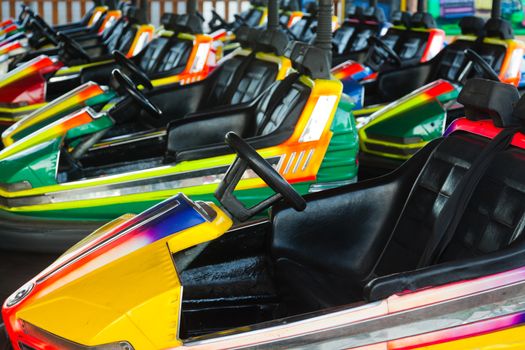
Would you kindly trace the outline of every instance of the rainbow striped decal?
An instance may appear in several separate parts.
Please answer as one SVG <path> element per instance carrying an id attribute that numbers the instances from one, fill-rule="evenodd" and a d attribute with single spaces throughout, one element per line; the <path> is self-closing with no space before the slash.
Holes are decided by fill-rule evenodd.
<path id="1" fill-rule="evenodd" d="M 108 100 L 115 95 L 113 92 L 107 92 L 98 85 L 92 82 L 88 82 L 32 113 L 14 124 L 5 131 L 2 135 L 2 140 L 5 146 L 9 146 L 18 140 L 37 130 L 44 125 L 54 122 L 64 115 L 67 111 L 84 106 L 97 97 L 102 97 L 101 95 L 108 94 L 104 100 Z"/>
<path id="2" fill-rule="evenodd" d="M 31 134 L 17 142 L 12 144 L 1 151 L 0 152 L 0 160 L 7 158 L 21 151 L 63 136 L 68 131 L 77 127 L 91 123 L 95 118 L 89 108 L 85 108 L 80 111 L 58 120 L 42 129 L 39 133 Z"/>
<path id="3" fill-rule="evenodd" d="M 102 227 L 90 236 L 73 247 L 48 268 L 31 281 L 34 285 L 30 294 L 22 302 L 8 306 L 4 303 L 3 317 L 6 321 L 9 334 L 15 339 L 15 349 L 19 340 L 38 349 L 61 349 L 59 345 L 48 344 L 24 331 L 23 326 L 26 321 L 33 322 L 33 317 L 25 313 L 25 308 L 40 308 L 50 296 L 54 295 L 55 301 L 64 300 L 62 290 L 79 282 L 89 283 L 100 278 L 100 273 L 119 271 L 120 278 L 104 279 L 108 283 L 127 287 L 139 281 L 145 282 L 144 277 L 149 280 L 143 287 L 128 291 L 125 298 L 120 298 L 122 304 L 112 303 L 116 310 L 128 307 L 135 310 L 126 316 L 138 322 L 145 317 L 157 331 L 148 332 L 148 339 L 161 338 L 163 343 L 172 345 L 181 343 L 177 338 L 169 335 L 169 331 L 178 326 L 178 304 L 168 305 L 180 297 L 181 290 L 168 247 L 176 252 L 222 235 L 232 224 L 231 220 L 214 205 L 210 204 L 217 215 L 211 219 L 193 203 L 183 195 L 177 195 L 159 204 L 136 216 L 127 214 Z M 141 304 L 158 293 L 161 289 L 165 290 L 156 299 L 168 307 L 147 315 L 143 314 Z M 96 309 L 110 298 L 114 299 L 116 289 L 97 282 L 104 290 L 99 296 L 100 304 L 92 306 Z M 99 326 L 104 324 L 105 317 L 100 317 L 102 323 L 94 322 L 88 327 L 73 327 L 84 334 L 88 334 Z M 135 341 L 134 346 L 141 349 L 150 349 L 152 343 Z M 96 330 L 93 338 L 107 337 Z M 74 339 L 81 343 L 91 343 L 86 339 Z M 130 279 L 124 285 L 121 278 Z M 108 343 L 104 338 L 100 343 Z M 66 309 L 57 310 L 60 314 Z M 119 269 L 124 268 L 127 272 Z"/>
<path id="4" fill-rule="evenodd" d="M 152 85 L 157 86 L 176 83 L 187 84 L 199 81 L 207 77 L 213 68 L 208 62 L 213 61 L 216 59 L 210 60 L 210 56 L 215 54 L 212 49 L 213 40 L 211 36 L 202 34 L 190 35 L 183 33 L 178 34 L 178 36 L 181 40 L 193 40 L 193 47 L 186 64 L 186 66 L 183 71 L 176 75 L 153 80 Z"/>
<path id="5" fill-rule="evenodd" d="M 63 65 L 61 62 L 53 60 L 47 56 L 41 55 L 7 73 L 0 77 L 0 102 L 7 103 L 17 103 L 32 104 L 45 102 L 45 80 L 43 75 L 57 71 Z"/>
<path id="6" fill-rule="evenodd" d="M 14 41 L 1 46 L 0 47 L 0 55 L 3 55 L 11 52 L 15 50 L 23 48 L 20 41 Z"/>
<path id="7" fill-rule="evenodd" d="M 49 267 L 36 277 L 37 283 L 41 283 L 53 276 L 70 264 L 77 261 L 90 254 L 89 260 L 107 250 L 106 245 L 117 246 L 129 253 L 178 232 L 200 224 L 205 221 L 204 217 L 190 204 L 190 200 L 181 193 L 166 200 L 135 216 L 124 215 L 125 220 L 118 219 L 102 227 L 70 249 Z"/>
<path id="8" fill-rule="evenodd" d="M 353 61 L 349 60 L 337 66 L 332 69 L 332 74 L 335 78 L 340 80 L 351 79 L 360 80 L 364 78 L 370 74 L 371 70 L 358 62 Z"/>
<path id="9" fill-rule="evenodd" d="M 0 88 L 6 87 L 14 82 L 22 79 L 25 77 L 34 73 L 40 72 L 43 74 L 49 73 L 59 69 L 62 65 L 62 63 L 52 60 L 49 56 L 41 55 L 33 59 L 0 77 Z"/>
<path id="10" fill-rule="evenodd" d="M 445 130 L 445 113 L 441 103 L 457 98 L 458 90 L 453 84 L 445 80 L 438 80 L 422 87 L 399 100 L 393 102 L 375 112 L 368 117 L 357 118 L 357 127 L 359 128 L 360 148 L 363 152 L 396 159 L 407 159 L 433 139 L 442 135 Z"/>

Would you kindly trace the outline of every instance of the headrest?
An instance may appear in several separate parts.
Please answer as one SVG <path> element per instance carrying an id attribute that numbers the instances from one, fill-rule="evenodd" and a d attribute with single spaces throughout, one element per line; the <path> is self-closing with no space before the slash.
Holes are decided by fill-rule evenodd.
<path id="1" fill-rule="evenodd" d="M 515 106 L 520 98 L 520 94 L 515 86 L 508 84 L 491 80 L 478 78 L 474 78 L 467 81 L 458 97 L 458 102 L 464 105 L 465 109 L 465 116 L 471 120 L 478 120 L 491 118 L 497 127 L 507 127 L 520 125 L 520 118 L 514 116 L 513 111 Z"/>
<path id="2" fill-rule="evenodd" d="M 486 22 L 485 27 L 485 35 L 488 37 L 494 37 L 506 40 L 506 39 L 510 39 L 514 38 L 513 30 L 511 25 L 508 21 L 500 19 L 492 18 Z"/>
<path id="3" fill-rule="evenodd" d="M 261 30 L 256 40 L 256 50 L 263 52 L 270 52 L 274 53 L 278 56 L 282 56 L 285 52 L 289 41 L 287 34 L 279 30 L 275 29 L 276 30 Z"/>
<path id="4" fill-rule="evenodd" d="M 240 26 L 237 30 L 235 34 L 236 36 L 236 41 L 244 48 L 254 48 L 259 35 L 260 35 L 261 31 L 257 29 L 244 26 Z"/>
<path id="5" fill-rule="evenodd" d="M 329 79 L 330 75 L 331 59 L 329 53 L 324 50 L 306 43 L 295 41 L 289 44 L 286 50 L 285 56 L 287 56 L 292 62 L 293 67 L 301 74 L 305 74 L 314 79 Z"/>
<path id="6" fill-rule="evenodd" d="M 354 5 L 351 5 L 348 10 L 347 14 L 347 18 L 350 19 L 354 19 L 361 20 L 363 16 L 363 12 L 364 12 L 362 7 Z"/>
<path id="7" fill-rule="evenodd" d="M 279 8 L 283 11 L 300 11 L 300 5 L 298 0 L 281 0 L 281 2 Z"/>
<path id="8" fill-rule="evenodd" d="M 126 5 L 123 10 L 122 13 L 123 13 L 123 17 L 127 18 L 129 21 L 138 20 L 139 12 L 139 11 L 137 8 L 137 7 L 130 5 Z"/>
<path id="9" fill-rule="evenodd" d="M 437 25 L 433 17 L 433 16 L 426 12 L 417 12 L 412 15 L 411 26 L 414 28 L 426 28 L 428 29 L 437 27 Z"/>
<path id="10" fill-rule="evenodd" d="M 474 16 L 465 16 L 459 21 L 459 25 L 461 29 L 461 33 L 464 35 L 470 35 L 481 36 L 484 34 L 484 30 L 485 22 L 482 18 Z"/>
<path id="11" fill-rule="evenodd" d="M 267 5 L 267 1 L 265 0 L 251 0 L 250 3 L 252 6 L 257 7 L 266 7 Z"/>
<path id="12" fill-rule="evenodd" d="M 403 26 L 407 28 L 410 28 L 412 24 L 411 22 L 412 20 L 411 14 L 409 12 L 401 11 L 396 11 L 392 13 L 391 18 L 392 23 L 397 26 Z"/>
<path id="13" fill-rule="evenodd" d="M 311 15 L 313 16 L 317 15 L 318 7 L 318 5 L 316 1 L 312 2 L 309 2 L 305 7 L 306 12 Z"/>
<path id="14" fill-rule="evenodd" d="M 166 30 L 170 30 L 176 32 L 180 32 L 194 34 L 203 33 L 203 21 L 198 15 L 194 14 L 185 14 L 181 15 L 170 13 L 164 13 L 161 19 L 161 23 Z"/>
<path id="15" fill-rule="evenodd" d="M 369 21 L 374 21 L 380 23 L 386 22 L 386 18 L 383 9 L 378 7 L 369 7 L 363 11 L 363 19 Z"/>

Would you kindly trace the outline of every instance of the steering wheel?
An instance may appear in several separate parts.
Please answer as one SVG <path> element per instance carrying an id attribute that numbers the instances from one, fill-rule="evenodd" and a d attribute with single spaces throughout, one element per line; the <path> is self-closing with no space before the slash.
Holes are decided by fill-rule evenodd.
<path id="1" fill-rule="evenodd" d="M 43 36 L 56 46 L 59 42 L 56 31 L 52 28 L 38 15 L 34 13 L 28 23 L 30 24 L 32 31 L 35 31 L 39 34 Z"/>
<path id="2" fill-rule="evenodd" d="M 498 74 L 495 71 L 478 53 L 471 49 L 467 49 L 464 51 L 466 59 L 471 62 L 479 68 L 481 69 L 488 79 L 496 81 L 500 81 Z"/>
<path id="3" fill-rule="evenodd" d="M 159 118 L 163 115 L 162 111 L 147 98 L 142 91 L 140 91 L 128 77 L 119 70 L 116 69 L 112 71 L 112 75 L 119 85 L 119 86 L 123 88 L 130 97 L 134 100 L 147 112 L 153 116 Z"/>
<path id="4" fill-rule="evenodd" d="M 118 50 L 114 50 L 112 53 L 115 59 L 116 63 L 130 71 L 132 79 L 136 81 L 147 89 L 152 89 L 153 85 L 148 77 L 144 71 L 131 60 Z"/>
<path id="5" fill-rule="evenodd" d="M 375 36 L 371 36 L 368 40 L 369 44 L 382 49 L 388 55 L 387 59 L 390 58 L 396 66 L 401 66 L 402 63 L 401 59 L 397 53 L 384 42 L 379 38 Z"/>
<path id="6" fill-rule="evenodd" d="M 215 30 L 221 28 L 229 29 L 230 28 L 230 24 L 225 21 L 213 8 L 212 11 L 212 18 L 209 24 L 210 28 L 212 28 L 212 30 Z M 219 25 L 214 25 L 212 24 L 216 22 L 219 22 Z"/>
<path id="7" fill-rule="evenodd" d="M 91 58 L 87 52 L 75 41 L 65 34 L 59 32 L 57 36 L 59 40 L 64 46 L 64 49 L 67 51 L 74 57 L 82 58 L 88 62 L 91 62 Z"/>
<path id="8" fill-rule="evenodd" d="M 234 14 L 235 21 L 239 23 L 239 25 L 247 25 L 246 19 L 241 16 L 237 14 Z"/>
<path id="9" fill-rule="evenodd" d="M 237 157 L 228 170 L 216 191 L 215 196 L 226 209 L 236 218 L 241 221 L 244 221 L 260 212 L 265 210 L 282 199 L 289 203 L 296 211 L 303 211 L 306 207 L 306 202 L 302 196 L 263 158 L 246 142 L 234 132 L 228 132 L 225 137 L 226 143 L 237 153 Z M 233 194 L 236 187 L 248 167 L 254 171 L 266 184 L 277 193 L 270 197 L 250 208 L 246 208 Z"/>
<path id="10" fill-rule="evenodd" d="M 30 19 L 34 17 L 35 14 L 34 13 L 30 7 L 24 4 L 21 4 L 22 9 L 19 15 L 18 20 L 22 27 L 26 27 L 27 24 Z"/>

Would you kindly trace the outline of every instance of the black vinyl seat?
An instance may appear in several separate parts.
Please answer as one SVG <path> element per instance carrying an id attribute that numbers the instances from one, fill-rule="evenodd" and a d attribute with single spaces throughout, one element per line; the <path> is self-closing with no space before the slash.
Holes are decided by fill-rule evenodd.
<path id="1" fill-rule="evenodd" d="M 426 19 L 426 13 L 416 13 L 414 18 L 407 12 L 398 11 L 392 14 L 392 21 L 394 26 L 389 28 L 385 35 L 379 39 L 397 53 L 401 61 L 401 66 L 410 66 L 419 63 L 425 51 L 430 36 L 430 32 L 420 29 L 430 29 L 435 27 L 435 23 L 423 20 L 422 17 Z M 397 68 L 397 63 L 388 61 L 388 55 L 383 48 L 374 45 L 361 53 L 365 56 L 363 62 L 375 71 L 382 71 Z"/>
<path id="2" fill-rule="evenodd" d="M 330 68 L 323 51 L 304 43 L 295 42 L 287 53 L 298 73 L 293 73 L 283 80 L 275 82 L 264 93 L 251 103 L 217 110 L 207 113 L 189 115 L 186 119 L 174 122 L 169 126 L 167 145 L 167 162 L 197 159 L 231 153 L 230 149 L 223 143 L 224 134 L 230 131 L 236 132 L 257 148 L 267 147 L 279 144 L 289 138 L 295 130 L 296 123 L 302 113 L 312 89 L 298 79 L 302 73 L 314 77 L 321 72 L 319 63 L 325 60 L 322 75 L 326 78 Z"/>
<path id="3" fill-rule="evenodd" d="M 296 22 L 290 29 L 291 35 L 290 39 L 300 41 L 307 43 L 311 43 L 314 38 L 317 25 L 317 3 L 313 2 L 309 2 L 307 6 L 306 11 L 303 15 L 301 19 Z"/>
<path id="4" fill-rule="evenodd" d="M 237 32 L 237 40 L 241 41 L 241 46 L 245 48 L 252 48 L 251 53 L 236 55 L 220 64 L 206 79 L 189 85 L 171 84 L 160 86 L 146 93 L 149 99 L 163 111 L 163 116 L 152 118 L 146 111 L 141 110 L 131 114 L 126 113 L 126 118 L 130 115 L 140 124 L 147 128 L 164 127 L 171 122 L 195 113 L 202 113 L 213 110 L 223 106 L 231 106 L 249 102 L 258 96 L 275 81 L 279 70 L 279 63 L 268 60 L 259 59 L 255 56 L 260 52 L 273 53 L 279 56 L 283 54 L 288 41 L 286 35 L 278 30 L 272 31 L 263 31 L 258 29 L 243 27 Z M 122 120 L 117 115 L 115 119 Z"/>
<path id="5" fill-rule="evenodd" d="M 496 72 L 499 72 L 506 53 L 506 46 L 483 42 L 484 37 L 501 38 L 507 27 L 502 27 L 502 33 L 498 34 L 497 30 L 491 29 L 489 35 L 487 23 L 483 28 L 483 36 L 471 40 L 464 38 L 460 38 L 444 48 L 441 52 L 429 61 L 413 66 L 394 69 L 388 69 L 380 72 L 375 81 L 365 84 L 365 104 L 367 105 L 395 100 L 424 85 L 438 79 L 445 79 L 451 81 L 458 81 L 467 64 L 464 52 L 467 49 L 472 49 L 488 62 Z M 462 33 L 472 36 L 474 32 L 479 32 L 479 27 L 482 21 L 474 18 L 469 18 L 461 23 Z M 472 78 L 480 75 L 476 69 L 472 69 L 467 78 Z"/>
<path id="6" fill-rule="evenodd" d="M 349 12 L 346 20 L 341 27 L 335 31 L 332 42 L 333 52 L 333 66 L 351 59 L 358 60 L 366 55 L 369 39 L 373 36 L 379 36 L 383 24 L 386 20 L 383 10 L 378 7 L 370 7 L 362 11 L 357 7 L 351 7 L 351 11 Z"/>
<path id="7" fill-rule="evenodd" d="M 453 203 L 449 201 L 471 166 L 491 140 L 487 138 L 464 132 L 454 132 L 449 136 L 433 141 L 397 170 L 388 175 L 337 189 L 308 195 L 306 211 L 298 213 L 284 204 L 274 208 L 272 215 L 273 234 L 271 245 L 275 274 L 282 293 L 293 312 L 305 312 L 354 302 L 365 299 L 374 300 L 407 290 L 457 281 L 503 270 L 509 266 L 524 263 L 516 255 L 516 248 L 523 254 L 525 243 L 523 239 L 525 226 L 525 182 L 522 171 L 525 171 L 525 149 L 511 146 L 495 154 L 468 201 L 465 211 L 459 214 L 459 223 L 450 240 L 439 240 L 443 253 L 437 256 L 427 265 L 420 265 L 440 218 L 440 213 Z M 517 90 L 512 86 L 485 80 L 476 80 L 467 85 L 464 90 L 476 91 L 469 96 L 465 92 L 460 100 L 469 108 L 468 119 L 475 120 L 491 116 L 495 125 L 506 128 L 513 128 L 525 121 L 525 114 L 512 112 L 512 106 L 520 99 Z"/>

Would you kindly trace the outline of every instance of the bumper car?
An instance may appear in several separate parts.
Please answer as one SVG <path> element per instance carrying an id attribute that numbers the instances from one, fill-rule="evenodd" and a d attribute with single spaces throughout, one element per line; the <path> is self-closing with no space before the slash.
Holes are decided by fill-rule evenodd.
<path id="1" fill-rule="evenodd" d="M 301 7 L 297 0 L 282 0 L 280 4 L 280 8 L 279 23 L 281 27 L 291 28 L 294 24 L 298 22 L 303 16 L 303 12 L 301 11 Z"/>
<path id="2" fill-rule="evenodd" d="M 138 54 L 131 58 L 126 57 L 118 51 L 113 53 L 117 61 L 83 68 L 75 72 L 71 72 L 67 75 L 60 75 L 60 90 L 67 89 L 71 91 L 54 99 L 26 116 L 12 115 L 6 112 L 0 117 L 4 125 L 11 126 L 2 133 L 2 141 L 6 147 L 66 115 L 87 106 L 96 111 L 109 108 L 121 99 L 117 90 L 107 87 L 112 85 L 111 78 L 111 71 L 118 67 L 124 70 L 137 84 L 151 90 L 158 86 L 178 84 L 185 85 L 199 81 L 206 77 L 216 64 L 216 59 L 210 36 L 202 34 L 202 22 L 196 15 L 176 15 L 165 13 L 162 22 L 164 30 L 158 33 L 156 37 Z"/>
<path id="3" fill-rule="evenodd" d="M 418 12 L 412 16 L 407 12 L 397 12 L 392 15 L 393 26 L 388 29 L 385 35 L 381 37 L 373 36 L 369 38 L 369 45 L 366 50 L 362 50 L 356 59 L 347 61 L 333 68 L 332 72 L 336 78 L 340 79 L 344 85 L 344 92 L 355 98 L 357 110 L 361 108 L 363 89 L 361 82 L 365 80 L 369 82 L 376 78 L 379 72 L 411 66 L 428 61 L 438 54 L 443 47 L 445 34 L 442 30 L 437 28 L 433 19 L 428 13 Z"/>
<path id="4" fill-rule="evenodd" d="M 71 23 L 52 27 L 47 24 L 37 15 L 33 12 L 31 8 L 24 4 L 21 5 L 22 9 L 17 20 L 10 19 L 0 23 L 0 46 L 4 43 L 24 37 L 28 32 L 30 33 L 35 30 L 46 30 L 61 31 L 69 33 L 88 33 L 97 29 L 108 10 L 108 6 L 104 6 L 101 1 L 95 1 L 93 6 L 79 22 Z M 39 23 L 33 23 L 36 19 Z M 11 38 L 16 35 L 18 38 Z M 39 41 L 33 41 L 34 44 Z M 42 32 L 38 34 L 42 36 Z"/>
<path id="5" fill-rule="evenodd" d="M 263 45 L 263 50 L 276 50 L 276 54 L 244 50 L 217 67 L 207 79 L 193 84 L 175 87 L 165 86 L 145 94 L 131 85 L 116 71 L 115 76 L 132 97 L 118 103 L 108 112 L 94 113 L 88 108 L 67 116 L 0 151 L 0 165 L 3 169 L 0 188 L 2 225 L 0 244 L 3 249 L 22 249 L 58 252 L 85 236 L 87 226 L 95 227 L 126 212 L 138 212 L 180 191 L 196 199 L 212 199 L 212 194 L 233 158 L 229 149 L 223 146 L 222 140 L 226 131 L 233 130 L 248 139 L 302 194 L 355 181 L 356 170 L 357 136 L 350 112 L 351 104 L 342 93 L 342 83 L 331 78 L 326 53 L 320 49 L 297 43 L 281 58 L 286 42 L 284 34 L 276 30 L 260 37 L 272 39 Z M 239 197 L 251 204 L 269 191 L 250 175 L 240 182 Z M 168 129 L 151 131 L 153 127 L 164 126 L 169 123 Z M 115 130 L 123 133 L 114 137 Z"/>
<path id="6" fill-rule="evenodd" d="M 126 57 L 132 57 L 139 54 L 152 38 L 154 33 L 154 26 L 133 24 L 135 20 L 132 16 L 135 10 L 130 7 L 126 15 L 114 25 L 110 35 L 105 38 L 101 44 L 92 46 L 88 49 L 82 48 L 77 42 L 65 35 L 60 36 L 63 44 L 58 57 L 41 55 L 19 66 L 2 76 L 0 82 L 0 101 L 2 105 L 0 113 L 4 125 L 12 124 L 16 119 L 29 114 L 76 87 L 83 81 L 82 72 L 86 70 L 89 79 L 96 77 L 93 73 L 99 68 L 104 68 L 115 59 L 111 53 L 116 50 L 123 52 Z"/>
<path id="7" fill-rule="evenodd" d="M 430 141 L 441 136 L 449 124 L 456 118 L 464 113 L 461 104 L 457 103 L 456 98 L 463 87 L 463 83 L 468 77 L 483 76 L 517 86 L 520 79 L 520 67 L 522 63 L 525 44 L 513 38 L 509 23 L 492 17 L 485 25 L 483 36 L 465 35 L 460 37 L 444 49 L 430 61 L 410 67 L 381 72 L 375 81 L 365 85 L 365 107 L 360 110 L 354 110 L 360 137 L 360 161 L 363 170 L 369 169 L 371 175 L 390 170 L 413 155 Z M 463 21 L 463 30 L 466 31 L 466 21 Z"/>
<path id="8" fill-rule="evenodd" d="M 280 23 L 282 30 L 285 31 L 291 40 L 309 43 L 313 43 L 316 37 L 316 33 L 318 24 L 318 7 L 316 2 L 309 2 L 306 6 L 305 11 L 294 16 L 292 12 L 288 17 L 285 12 L 282 17 Z M 338 29 L 339 25 L 337 16 L 331 16 L 332 33 Z M 288 23 L 286 23 L 286 19 L 288 19 Z"/>
<path id="9" fill-rule="evenodd" d="M 15 350 L 98 349 L 275 349 L 279 348 L 374 349 L 516 349 L 525 346 L 525 305 L 524 232 L 525 145 L 523 100 L 512 110 L 520 95 L 513 86 L 480 79 L 465 87 L 460 98 L 466 107 L 466 118 L 455 122 L 446 136 L 431 142 L 395 172 L 380 178 L 310 195 L 302 199 L 271 166 L 239 138 L 229 133 L 226 141 L 239 154 L 216 193 L 223 207 L 178 195 L 138 215 L 124 216 L 101 228 L 75 246 L 5 301 L 2 313 L 10 344 Z M 275 191 L 273 195 L 251 209 L 242 206 L 233 192 L 248 166 Z M 273 204 L 270 220 L 232 227 L 232 217 L 245 218 Z"/>
<path id="10" fill-rule="evenodd" d="M 344 62 L 351 60 L 360 61 L 365 57 L 368 50 L 370 38 L 375 37 L 382 37 L 387 31 L 390 25 L 386 20 L 385 14 L 381 8 L 377 6 L 377 0 L 370 0 L 369 7 L 363 10 L 360 6 L 351 6 L 344 21 L 338 29 L 334 31 L 333 44 L 333 51 L 332 66 L 337 66 Z"/>
<path id="11" fill-rule="evenodd" d="M 127 4 L 121 3 L 119 11 L 111 9 L 107 6 L 101 6 L 95 7 L 85 27 L 69 25 L 65 25 L 53 27 L 28 7 L 24 7 L 21 16 L 24 16 L 19 25 L 23 31 L 4 40 L 0 41 L 0 52 L 1 72 L 5 73 L 13 69 L 18 65 L 42 54 L 52 55 L 56 55 L 60 52 L 56 47 L 62 44 L 58 33 L 66 34 L 69 37 L 81 42 L 92 45 L 93 43 L 110 35 L 112 26 L 119 21 Z"/>

